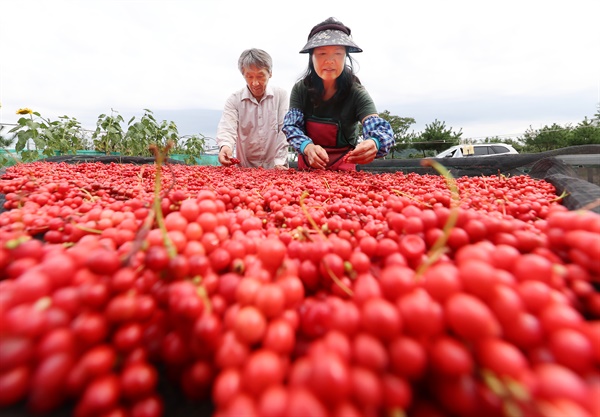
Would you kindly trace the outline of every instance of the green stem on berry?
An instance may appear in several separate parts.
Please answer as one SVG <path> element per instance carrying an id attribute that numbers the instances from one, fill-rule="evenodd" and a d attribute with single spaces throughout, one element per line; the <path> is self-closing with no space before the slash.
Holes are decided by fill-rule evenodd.
<path id="1" fill-rule="evenodd" d="M 29 235 L 25 235 L 7 241 L 4 245 L 4 248 L 11 250 L 14 249 L 23 243 L 32 239 Z"/>
<path id="2" fill-rule="evenodd" d="M 563 191 L 560 196 L 558 196 L 555 198 L 549 201 L 550 202 L 555 202 L 560 201 L 569 195 L 570 194 L 565 191 Z"/>
<path id="3" fill-rule="evenodd" d="M 425 202 L 407 193 L 400 191 L 401 190 L 392 189 L 391 191 L 395 193 L 397 195 L 405 197 L 423 205 L 427 207 L 432 207 L 431 204 Z"/>
<path id="4" fill-rule="evenodd" d="M 154 210 L 150 209 L 142 225 L 136 234 L 132 245 L 130 250 L 124 258 L 123 263 L 125 265 L 129 264 L 135 253 L 139 252 L 143 248 L 146 238 L 152 228 L 154 221 L 155 217 Z"/>
<path id="5" fill-rule="evenodd" d="M 101 234 L 102 232 L 102 230 L 90 228 L 82 225 L 78 223 L 74 223 L 73 226 L 78 229 L 89 233 L 97 234 Z"/>
<path id="6" fill-rule="evenodd" d="M 162 211 L 160 194 L 161 186 L 161 179 L 162 163 L 166 153 L 168 153 L 169 144 L 167 144 L 165 151 L 161 151 L 156 145 L 151 145 L 151 150 L 154 151 L 156 163 L 156 168 L 155 183 L 153 205 L 157 224 L 161 232 L 164 244 L 168 254 L 171 259 L 177 255 L 177 251 L 168 235 L 164 221 L 164 217 Z"/>
<path id="7" fill-rule="evenodd" d="M 503 411 L 505 416 L 510 417 L 524 417 L 524 415 L 522 411 L 519 407 L 514 401 L 510 400 L 505 400 L 502 404 Z"/>
<path id="8" fill-rule="evenodd" d="M 98 200 L 99 197 L 95 196 L 94 196 L 88 191 L 83 188 L 80 187 L 79 190 L 85 194 L 89 200 L 89 201 L 93 201 Z"/>
<path id="9" fill-rule="evenodd" d="M 205 288 L 201 283 L 197 288 L 196 292 L 203 302 L 204 304 L 205 310 L 207 314 L 211 314 L 212 310 L 212 305 L 207 292 Z"/>
<path id="10" fill-rule="evenodd" d="M 197 289 L 196 288 L 196 293 L 201 299 L 204 305 L 205 310 L 209 315 L 212 311 L 212 304 L 209 296 L 207 291 L 202 282 L 202 276 L 197 276 L 192 279 L 192 282 L 196 285 Z"/>
<path id="11" fill-rule="evenodd" d="M 528 414 L 526 411 L 531 406 L 536 407 L 536 404 L 532 401 L 532 397 L 530 393 L 524 385 L 513 379 L 508 377 L 499 377 L 491 371 L 487 369 L 481 369 L 480 372 L 483 382 L 490 390 L 494 394 L 501 400 L 504 413 L 507 417 L 523 417 Z"/>
<path id="12" fill-rule="evenodd" d="M 404 410 L 400 408 L 395 408 L 388 410 L 388 414 L 387 412 L 388 417 L 406 417 L 406 414 Z"/>
<path id="13" fill-rule="evenodd" d="M 304 203 L 304 199 L 309 195 L 309 192 L 305 190 L 302 194 L 299 200 L 299 204 L 301 208 L 307 219 L 315 231 L 317 231 L 324 239 L 328 239 L 316 223 L 308 211 Z"/>
<path id="14" fill-rule="evenodd" d="M 442 255 L 445 251 L 445 247 L 451 231 L 454 227 L 458 218 L 458 213 L 459 193 L 456 181 L 449 171 L 441 164 L 431 159 L 425 159 L 421 161 L 423 166 L 430 166 L 432 167 L 445 177 L 446 181 L 451 192 L 452 199 L 450 205 L 450 212 L 443 229 L 443 233 L 436 241 L 429 251 L 425 260 L 418 268 L 414 277 L 418 280 L 430 266 L 434 264 Z"/>
<path id="15" fill-rule="evenodd" d="M 497 397 L 502 398 L 507 397 L 508 391 L 504 385 L 500 380 L 500 379 L 495 376 L 495 374 L 490 371 L 483 369 L 481 373 L 482 378 L 485 384 Z"/>
<path id="16" fill-rule="evenodd" d="M 354 280 L 356 278 L 357 274 L 357 273 L 350 261 L 344 261 L 344 269 L 350 278 L 350 279 Z"/>
<path id="17" fill-rule="evenodd" d="M 323 263 L 324 266 L 329 276 L 331 277 L 335 284 L 339 286 L 342 290 L 343 291 L 351 297 L 353 296 L 353 291 L 344 284 L 333 272 L 326 263 Z"/>
<path id="18" fill-rule="evenodd" d="M 485 188 L 486 191 L 489 191 L 486 179 L 486 176 L 482 175 L 481 177 L 483 181 Z"/>
<path id="19" fill-rule="evenodd" d="M 531 394 L 529 393 L 524 385 L 518 382 L 511 379 L 506 379 L 505 386 L 507 390 L 511 396 L 519 401 L 531 401 Z"/>

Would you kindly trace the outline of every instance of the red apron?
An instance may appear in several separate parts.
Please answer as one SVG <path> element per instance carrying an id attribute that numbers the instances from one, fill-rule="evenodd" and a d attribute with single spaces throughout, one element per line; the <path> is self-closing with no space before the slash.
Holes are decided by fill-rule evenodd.
<path id="1" fill-rule="evenodd" d="M 322 146 L 328 154 L 329 160 L 326 169 L 333 170 L 356 171 L 356 164 L 349 163 L 344 161 L 344 156 L 354 148 L 351 146 L 339 146 L 339 138 L 341 134 L 339 126 L 337 122 L 329 120 L 317 119 L 306 119 L 306 130 L 307 134 L 312 140 L 314 144 Z M 298 165 L 298 169 L 311 169 L 304 155 L 299 154 Z"/>

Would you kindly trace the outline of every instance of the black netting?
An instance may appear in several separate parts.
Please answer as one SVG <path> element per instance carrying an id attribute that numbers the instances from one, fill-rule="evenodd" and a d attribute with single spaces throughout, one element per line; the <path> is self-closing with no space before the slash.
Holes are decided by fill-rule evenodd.
<path id="1" fill-rule="evenodd" d="M 551 151 L 529 154 L 504 155 L 484 157 L 473 156 L 460 158 L 446 158 L 434 160 L 445 166 L 456 177 L 466 176 L 495 175 L 501 174 L 506 175 L 517 175 L 528 174 L 533 166 L 541 160 L 566 155 L 579 155 L 583 156 L 598 155 L 600 166 L 600 145 L 581 145 Z M 376 160 L 370 164 L 358 167 L 359 170 L 373 172 L 387 172 L 394 171 L 413 172 L 426 174 L 437 173 L 433 168 L 421 166 L 421 159 L 386 159 L 382 160 Z"/>
<path id="2" fill-rule="evenodd" d="M 586 208 L 600 214 L 600 187 L 584 180 L 560 174 L 554 174 L 543 178 L 552 184 L 556 187 L 558 196 L 565 192 L 566 196 L 563 201 L 564 205 L 571 210 L 575 209 Z"/>
<path id="3" fill-rule="evenodd" d="M 531 168 L 528 175 L 534 178 L 540 179 L 544 179 L 549 176 L 554 175 L 561 175 L 575 178 L 577 175 L 574 169 L 563 161 L 555 157 L 547 157 L 537 161 Z"/>
<path id="4" fill-rule="evenodd" d="M 529 173 L 530 177 L 546 180 L 555 186 L 557 195 L 566 195 L 562 203 L 569 209 L 575 209 L 586 208 L 598 213 L 600 213 L 600 186 L 580 178 L 572 166 L 555 157 L 549 157 L 540 160 L 534 164 Z"/>

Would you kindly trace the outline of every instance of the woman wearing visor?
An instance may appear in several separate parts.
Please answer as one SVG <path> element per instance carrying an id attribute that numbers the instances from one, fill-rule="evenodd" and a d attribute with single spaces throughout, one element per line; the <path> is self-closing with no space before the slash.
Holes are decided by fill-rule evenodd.
<path id="1" fill-rule="evenodd" d="M 393 130 L 388 122 L 378 116 L 374 103 L 367 91 L 353 72 L 352 60 L 348 53 L 363 52 L 352 40 L 350 28 L 333 18 L 329 18 L 313 27 L 308 37 L 308 41 L 300 53 L 309 53 L 309 63 L 305 74 L 293 87 L 290 97 L 290 108 L 284 119 L 283 130 L 289 143 L 298 153 L 298 169 L 328 169 L 352 171 L 356 169 L 356 164 L 367 164 L 378 158 L 385 156 L 394 144 Z M 363 126 L 363 140 L 358 142 L 358 122 Z"/>

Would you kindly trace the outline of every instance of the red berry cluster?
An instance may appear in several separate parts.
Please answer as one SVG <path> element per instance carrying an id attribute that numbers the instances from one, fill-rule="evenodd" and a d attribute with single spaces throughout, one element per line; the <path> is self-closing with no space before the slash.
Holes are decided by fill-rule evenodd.
<path id="1" fill-rule="evenodd" d="M 74 165 L 39 162 L 10 167 L 0 180 L 0 191 L 6 199 L 0 222 L 0 409 L 22 405 L 39 415 L 70 406 L 75 417 L 169 415 L 169 407 L 157 388 L 163 377 L 191 401 L 211 401 L 215 417 L 252 416 L 489 416 L 592 417 L 600 414 L 600 292 L 600 216 L 590 211 L 567 211 L 551 184 L 524 176 L 463 177 L 453 180 L 456 190 L 451 192 L 442 176 L 395 173 L 274 171 L 226 167 L 172 166 L 162 169 L 158 205 L 155 187 L 156 166 L 88 163 Z"/>
<path id="2" fill-rule="evenodd" d="M 230 162 L 234 165 L 238 165 L 242 162 L 237 158 L 233 157 L 231 159 L 230 157 Z"/>

